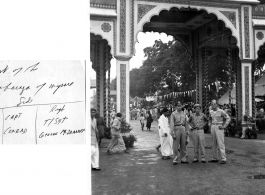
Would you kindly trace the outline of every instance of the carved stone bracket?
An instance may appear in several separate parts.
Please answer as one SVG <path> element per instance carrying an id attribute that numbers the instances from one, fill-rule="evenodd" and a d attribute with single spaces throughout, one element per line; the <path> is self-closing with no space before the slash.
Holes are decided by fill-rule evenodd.
<path id="1" fill-rule="evenodd" d="M 157 6 L 153 5 L 148 5 L 138 4 L 138 11 L 137 22 L 138 24 L 140 20 L 151 10 L 155 7 Z"/>
<path id="2" fill-rule="evenodd" d="M 231 23 L 232 23 L 235 28 L 237 28 L 236 25 L 236 12 L 232 11 L 220 11 L 222 14 L 226 16 L 226 18 L 228 18 Z"/>

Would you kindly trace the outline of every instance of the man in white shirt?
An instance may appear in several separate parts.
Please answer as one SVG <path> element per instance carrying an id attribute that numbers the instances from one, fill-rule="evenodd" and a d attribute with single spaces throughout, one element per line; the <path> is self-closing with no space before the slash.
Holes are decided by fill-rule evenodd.
<path id="1" fill-rule="evenodd" d="M 98 140 L 98 136 L 97 138 L 98 133 L 97 126 L 97 122 L 95 117 L 96 113 L 96 109 L 92 108 L 91 111 L 91 157 L 92 171 L 100 171 L 101 169 L 99 167 L 99 155 Z"/>
<path id="2" fill-rule="evenodd" d="M 170 114 L 168 109 L 166 108 L 165 107 L 162 111 L 162 115 L 160 117 L 158 121 L 159 131 L 160 140 L 161 146 L 162 159 L 165 160 L 171 159 L 170 158 L 170 156 L 173 155 L 173 139 L 170 133 L 170 128 L 167 116 L 171 115 Z"/>

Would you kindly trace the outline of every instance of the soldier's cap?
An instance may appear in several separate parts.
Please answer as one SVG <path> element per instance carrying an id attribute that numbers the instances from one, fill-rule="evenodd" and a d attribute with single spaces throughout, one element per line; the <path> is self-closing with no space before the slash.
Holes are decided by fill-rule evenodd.
<path id="1" fill-rule="evenodd" d="M 200 104 L 196 104 L 195 103 L 194 108 L 199 107 L 201 108 L 201 105 Z"/>
<path id="2" fill-rule="evenodd" d="M 162 112 L 161 110 L 162 113 L 169 112 L 169 111 L 165 106 L 165 108 L 163 108 Z"/>
<path id="3" fill-rule="evenodd" d="M 182 106 L 181 102 L 178 102 L 174 105 L 177 106 Z"/>

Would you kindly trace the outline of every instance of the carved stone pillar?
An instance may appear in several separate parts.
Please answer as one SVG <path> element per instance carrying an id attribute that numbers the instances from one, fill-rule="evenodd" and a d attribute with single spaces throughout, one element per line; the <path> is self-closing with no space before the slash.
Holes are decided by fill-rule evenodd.
<path id="1" fill-rule="evenodd" d="M 200 102 L 200 90 L 201 92 L 200 83 L 200 70 L 199 55 L 199 49 L 196 49 L 195 62 L 196 79 L 196 103 L 199 104 Z"/>
<path id="2" fill-rule="evenodd" d="M 231 94 L 232 90 L 232 56 L 231 41 L 231 36 L 229 36 L 228 39 L 228 73 L 229 71 L 228 78 L 228 83 L 229 87 L 228 85 L 229 97 L 229 105 L 233 104 L 232 103 L 232 92 Z"/>
<path id="3" fill-rule="evenodd" d="M 105 69 L 106 61 L 106 57 L 105 52 L 106 42 L 104 41 L 97 41 L 96 58 L 97 58 L 96 63 L 97 61 L 96 74 L 97 92 L 97 109 L 100 115 L 101 116 L 105 118 L 106 114 L 105 113 L 105 109 L 106 91 L 106 71 L 105 73 L 106 67 Z"/>
<path id="4" fill-rule="evenodd" d="M 242 104 L 243 106 L 242 99 L 242 87 L 244 87 L 242 83 L 242 73 L 241 75 L 242 69 L 241 63 L 239 60 L 236 64 L 237 68 L 236 69 L 236 102 L 237 116 L 237 120 L 241 120 L 242 118 Z"/>
<path id="5" fill-rule="evenodd" d="M 241 60 L 241 74 L 242 78 L 241 82 L 242 88 L 242 116 L 246 115 L 251 116 L 252 116 L 252 97 L 253 99 L 252 90 L 252 64 L 253 60 Z"/>
<path id="6" fill-rule="evenodd" d="M 116 69 L 117 73 L 117 112 L 121 112 L 122 114 L 125 118 L 128 123 L 129 121 L 129 96 L 130 96 L 129 92 L 130 88 L 129 87 L 130 83 L 129 76 L 130 68 L 129 61 L 131 57 L 115 56 L 117 63 Z"/>
<path id="7" fill-rule="evenodd" d="M 203 109 L 203 89 L 204 91 L 203 86 L 203 62 L 202 53 L 202 49 L 198 49 L 198 70 L 199 68 L 198 73 L 198 81 L 199 89 L 198 94 L 199 98 L 199 102 L 198 102 L 202 107 Z"/>

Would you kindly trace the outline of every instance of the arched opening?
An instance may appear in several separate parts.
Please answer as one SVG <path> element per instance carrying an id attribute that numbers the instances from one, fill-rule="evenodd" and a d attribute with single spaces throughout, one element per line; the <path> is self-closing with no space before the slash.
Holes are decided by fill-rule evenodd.
<path id="1" fill-rule="evenodd" d="M 256 104 L 257 110 L 258 112 L 261 108 L 265 109 L 265 70 L 264 66 L 265 62 L 265 43 L 259 47 L 258 54 L 258 58 L 252 63 L 253 67 L 253 83 L 255 83 L 255 85 L 253 84 L 254 89 L 255 87 L 255 93 L 252 98 L 256 100 Z M 263 128 L 258 127 L 261 129 Z"/>
<path id="2" fill-rule="evenodd" d="M 181 8 L 173 7 L 168 10 L 162 10 L 156 15 L 151 16 L 148 22 L 144 23 L 142 27 L 142 32 L 162 32 L 174 36 L 175 40 L 178 40 L 187 50 L 191 57 L 191 70 L 195 70 L 192 76 L 191 82 L 183 82 L 187 86 L 186 88 L 182 87 L 175 87 L 175 91 L 169 94 L 170 98 L 185 101 L 192 101 L 202 104 L 204 112 L 208 113 L 208 102 L 212 99 L 220 99 L 228 91 L 228 100 L 226 100 L 225 104 L 240 104 L 241 101 L 235 102 L 235 97 L 237 93 L 232 94 L 233 88 L 235 88 L 234 91 L 241 90 L 236 87 L 238 83 L 238 76 L 240 72 L 239 49 L 237 45 L 237 38 L 232 35 L 232 31 L 228 28 L 226 23 L 221 20 L 219 20 L 215 14 L 209 14 L 207 11 L 190 8 Z M 240 105 L 235 106 L 239 109 Z M 220 84 L 217 88 L 216 84 Z"/>
<path id="3" fill-rule="evenodd" d="M 264 44 L 260 46 L 258 52 L 258 56 L 256 57 L 258 57 L 255 62 L 255 72 L 258 77 L 261 77 L 264 73 L 265 56 L 265 42 Z"/>
<path id="4" fill-rule="evenodd" d="M 110 61 L 112 58 L 111 52 L 111 48 L 109 45 L 107 40 L 103 39 L 100 35 L 96 35 L 90 32 L 90 64 L 92 65 L 91 74 L 90 76 L 92 76 L 90 89 L 94 90 L 89 94 L 92 94 L 91 101 L 91 107 L 95 107 L 100 117 L 103 117 L 105 123 L 109 126 L 110 122 L 110 110 L 111 106 L 110 87 L 110 67 L 111 69 Z M 94 78 L 93 75 L 93 71 L 94 73 Z"/>

